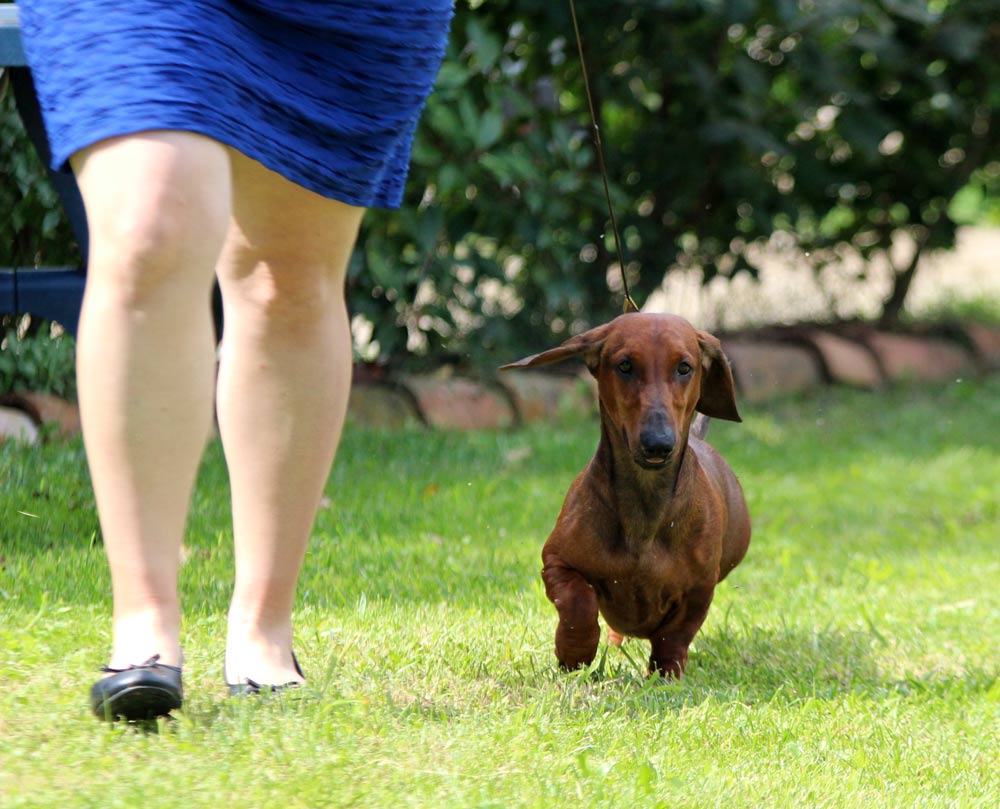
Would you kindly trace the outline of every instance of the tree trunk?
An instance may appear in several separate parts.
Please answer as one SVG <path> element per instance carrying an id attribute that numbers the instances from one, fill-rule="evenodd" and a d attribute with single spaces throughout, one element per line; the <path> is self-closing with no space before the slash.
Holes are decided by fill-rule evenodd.
<path id="1" fill-rule="evenodd" d="M 919 245 L 910 263 L 903 271 L 896 273 L 891 293 L 883 306 L 883 310 L 878 323 L 884 327 L 890 327 L 898 324 L 903 307 L 917 269 L 918 260 L 922 251 Z"/>
<path id="2" fill-rule="evenodd" d="M 895 272 L 892 289 L 889 296 L 883 305 L 882 313 L 879 319 L 879 325 L 883 327 L 892 327 L 898 325 L 906 299 L 918 269 L 919 262 L 931 233 L 931 229 L 924 229 L 920 235 L 915 235 L 915 246 L 913 255 L 905 268 Z"/>

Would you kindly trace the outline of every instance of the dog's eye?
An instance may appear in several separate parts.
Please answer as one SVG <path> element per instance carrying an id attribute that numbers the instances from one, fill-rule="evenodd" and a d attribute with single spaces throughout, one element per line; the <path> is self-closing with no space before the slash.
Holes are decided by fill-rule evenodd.
<path id="1" fill-rule="evenodd" d="M 623 376 L 627 376 L 631 374 L 633 370 L 633 365 L 630 359 L 624 359 L 618 363 L 616 367 L 618 372 Z"/>
<path id="2" fill-rule="evenodd" d="M 686 361 L 682 361 L 677 368 L 677 374 L 682 377 L 686 377 L 690 375 L 693 371 L 693 367 L 690 363 Z"/>

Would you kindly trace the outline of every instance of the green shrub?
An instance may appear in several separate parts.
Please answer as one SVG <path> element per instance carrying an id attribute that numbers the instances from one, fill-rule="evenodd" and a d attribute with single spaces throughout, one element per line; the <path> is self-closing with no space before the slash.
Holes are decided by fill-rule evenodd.
<path id="1" fill-rule="evenodd" d="M 0 213 L 0 267 L 31 267 L 45 265 L 71 265 L 79 263 L 79 252 L 70 227 L 61 207 L 57 194 L 47 180 L 45 168 L 28 139 L 14 103 L 13 91 L 4 92 L 5 77 L 0 77 Z"/>
<path id="2" fill-rule="evenodd" d="M 898 318 L 918 263 L 889 249 L 903 236 L 920 250 L 951 247 L 958 225 L 993 215 L 1000 186 L 1000 68 L 999 0 L 639 0 L 625 4 L 576 0 L 629 277 L 640 304 L 674 265 L 701 267 L 705 278 L 756 271 L 751 248 L 777 231 L 791 232 L 801 260 L 818 272 L 848 251 L 895 261 L 896 285 L 885 301 L 884 318 Z M 353 303 L 374 325 L 382 360 L 401 361 L 409 348 L 487 362 L 538 348 L 621 311 L 607 214 L 590 141 L 589 118 L 567 4 L 538 0 L 499 1 L 457 10 L 450 51 L 416 141 L 408 207 L 402 214 L 372 214 L 352 267 Z"/>
<path id="3" fill-rule="evenodd" d="M 76 399 L 75 361 L 75 341 L 56 326 L 47 322 L 36 324 L 36 329 L 27 329 L 31 318 L 21 320 L 21 328 L 9 327 L 0 341 L 0 393 L 24 390 L 49 393 L 68 399 Z"/>

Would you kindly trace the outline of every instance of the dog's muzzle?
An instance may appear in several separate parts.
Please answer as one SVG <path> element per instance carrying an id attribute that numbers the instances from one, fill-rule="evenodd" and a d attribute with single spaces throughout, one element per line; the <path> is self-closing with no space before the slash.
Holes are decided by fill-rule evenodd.
<path id="1" fill-rule="evenodd" d="M 645 427 L 639 434 L 638 445 L 634 458 L 641 467 L 648 469 L 656 469 L 661 468 L 667 464 L 676 446 L 676 436 L 672 428 L 664 424 Z"/>

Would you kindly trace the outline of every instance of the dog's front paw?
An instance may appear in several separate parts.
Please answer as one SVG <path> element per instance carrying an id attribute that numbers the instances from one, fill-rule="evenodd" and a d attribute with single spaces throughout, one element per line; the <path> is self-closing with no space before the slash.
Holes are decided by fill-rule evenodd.
<path id="1" fill-rule="evenodd" d="M 648 672 L 649 676 L 658 675 L 667 679 L 681 680 L 688 658 L 687 648 L 682 650 L 674 650 L 666 654 L 657 654 L 655 650 L 650 658 Z"/>
<path id="2" fill-rule="evenodd" d="M 566 625 L 562 620 L 556 632 L 555 646 L 556 656 L 561 668 L 571 670 L 589 666 L 595 659 L 600 637 L 600 631 L 596 621 L 592 625 L 583 627 Z"/>

